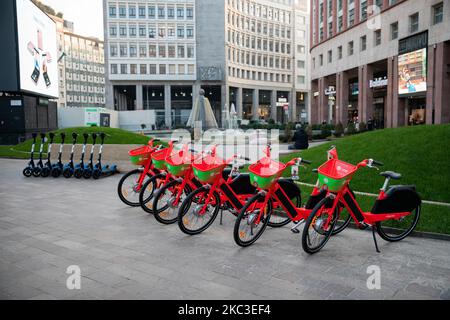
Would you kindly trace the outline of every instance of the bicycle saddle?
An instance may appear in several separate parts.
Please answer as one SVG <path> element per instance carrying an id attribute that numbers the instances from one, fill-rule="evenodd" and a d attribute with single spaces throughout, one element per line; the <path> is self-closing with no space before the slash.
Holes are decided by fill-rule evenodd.
<path id="1" fill-rule="evenodd" d="M 399 173 L 394 172 L 390 171 L 388 171 L 380 173 L 380 175 L 386 178 L 395 179 L 393 180 L 398 180 L 402 178 L 402 175 Z"/>

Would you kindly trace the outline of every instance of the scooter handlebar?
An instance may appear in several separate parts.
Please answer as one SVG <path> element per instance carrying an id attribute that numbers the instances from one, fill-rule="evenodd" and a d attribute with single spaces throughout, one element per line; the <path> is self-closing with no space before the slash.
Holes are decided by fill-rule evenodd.
<path id="1" fill-rule="evenodd" d="M 55 135 L 56 134 L 52 132 L 50 133 L 49 134 L 50 139 L 54 139 Z"/>
<path id="2" fill-rule="evenodd" d="M 36 139 L 37 137 L 37 133 L 33 133 L 32 135 L 33 139 Z"/>
<path id="3" fill-rule="evenodd" d="M 42 140 L 44 140 L 46 136 L 46 134 L 45 133 L 41 133 L 40 136 Z"/>
<path id="4" fill-rule="evenodd" d="M 84 132 L 83 136 L 86 142 L 88 140 L 89 136 L 89 134 L 85 133 Z"/>
<path id="5" fill-rule="evenodd" d="M 73 134 L 72 132 L 72 136 L 74 140 L 76 140 L 78 136 L 78 134 L 74 132 Z"/>

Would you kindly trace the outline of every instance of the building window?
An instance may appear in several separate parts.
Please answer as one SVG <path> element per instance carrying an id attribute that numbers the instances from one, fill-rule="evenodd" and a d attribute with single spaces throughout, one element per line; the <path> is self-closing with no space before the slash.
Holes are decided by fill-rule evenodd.
<path id="1" fill-rule="evenodd" d="M 114 37 L 117 36 L 117 27 L 115 26 L 110 26 L 110 36 Z"/>
<path id="2" fill-rule="evenodd" d="M 122 64 L 120 65 L 121 73 L 122 74 L 128 74 L 128 65 L 126 64 Z"/>
<path id="3" fill-rule="evenodd" d="M 363 20 L 367 19 L 367 0 L 363 1 L 361 1 L 360 6 L 360 10 L 361 20 Z"/>
<path id="4" fill-rule="evenodd" d="M 146 8 L 143 6 L 139 6 L 139 18 L 144 19 L 146 18 Z"/>
<path id="5" fill-rule="evenodd" d="M 300 53 L 304 54 L 305 52 L 305 46 L 301 45 L 298 45 L 297 48 L 298 53 Z"/>
<path id="6" fill-rule="evenodd" d="M 131 64 L 130 67 L 130 74 L 137 74 L 137 65 L 135 64 Z"/>
<path id="7" fill-rule="evenodd" d="M 130 37 L 136 37 L 137 33 L 136 27 L 135 25 L 131 25 L 130 27 L 129 25 L 129 33 Z"/>
<path id="8" fill-rule="evenodd" d="M 119 17 L 122 18 L 126 18 L 126 7 L 124 6 L 119 6 Z"/>
<path id="9" fill-rule="evenodd" d="M 157 74 L 157 65 L 155 64 L 150 64 L 149 67 L 149 73 L 153 75 Z"/>
<path id="10" fill-rule="evenodd" d="M 443 2 L 442 2 L 433 6 L 432 10 L 433 14 L 433 25 L 435 25 L 443 22 Z"/>
<path id="11" fill-rule="evenodd" d="M 352 41 L 351 40 L 348 44 L 348 55 L 351 56 L 353 55 L 354 51 L 354 42 Z"/>
<path id="12" fill-rule="evenodd" d="M 180 19 L 184 19 L 184 7 L 177 7 L 177 18 Z"/>
<path id="13" fill-rule="evenodd" d="M 149 47 L 149 57 L 154 58 L 157 56 L 157 48 L 155 44 L 150 44 Z"/>
<path id="14" fill-rule="evenodd" d="M 175 47 L 176 49 L 175 45 L 168 45 L 168 57 L 171 58 L 175 58 L 176 56 L 176 51 Z"/>
<path id="15" fill-rule="evenodd" d="M 177 49 L 178 53 L 177 51 L 178 58 L 185 58 L 185 46 L 183 45 L 178 45 Z"/>
<path id="16" fill-rule="evenodd" d="M 187 58 L 194 58 L 195 54 L 195 50 L 193 45 L 189 45 L 188 47 L 187 45 Z"/>
<path id="17" fill-rule="evenodd" d="M 156 36 L 156 28 L 152 26 L 150 27 L 149 28 L 149 38 L 154 39 Z"/>
<path id="18" fill-rule="evenodd" d="M 297 79 L 298 84 L 305 84 L 305 76 L 298 76 Z"/>
<path id="19" fill-rule="evenodd" d="M 147 57 L 147 48 L 146 46 L 142 46 L 142 44 L 139 48 L 139 53 L 140 51 L 139 55 L 142 59 L 143 58 Z"/>
<path id="20" fill-rule="evenodd" d="M 414 15 L 409 16 L 409 29 L 410 33 L 413 33 L 418 31 L 419 27 L 419 13 L 412 14 Z"/>
<path id="21" fill-rule="evenodd" d="M 332 63 L 332 50 L 329 50 L 328 53 L 328 63 Z"/>
<path id="22" fill-rule="evenodd" d="M 396 23 L 392 23 L 390 27 L 391 39 L 392 40 L 394 40 L 398 38 L 398 22 L 394 22 Z"/>
<path id="23" fill-rule="evenodd" d="M 117 9 L 115 5 L 110 4 L 109 7 L 109 17 L 112 18 L 116 18 L 117 16 Z"/>
<path id="24" fill-rule="evenodd" d="M 328 33 L 329 37 L 332 37 L 333 35 L 333 22 L 329 22 L 328 25 Z"/>
<path id="25" fill-rule="evenodd" d="M 128 50 L 127 45 L 123 44 L 121 44 L 120 47 L 120 57 L 127 57 L 128 53 L 127 52 Z"/>
<path id="26" fill-rule="evenodd" d="M 167 13 L 168 19 L 174 19 L 175 17 L 175 8 L 173 7 L 168 7 L 167 9 Z"/>
<path id="27" fill-rule="evenodd" d="M 338 19 L 338 32 L 341 32 L 343 29 L 343 16 L 339 16 Z"/>
<path id="28" fill-rule="evenodd" d="M 146 37 L 146 26 L 144 25 L 140 25 L 139 28 L 139 36 L 142 37 Z"/>
<path id="29" fill-rule="evenodd" d="M 140 67 L 140 74 L 144 74 L 143 75 L 147 74 L 147 65 L 145 64 L 141 64 Z"/>
<path id="30" fill-rule="evenodd" d="M 159 67 L 159 74 L 164 75 L 166 74 L 166 65 L 164 64 L 160 64 Z"/>
<path id="31" fill-rule="evenodd" d="M 118 74 L 118 68 L 117 64 L 111 64 L 111 74 Z"/>
<path id="32" fill-rule="evenodd" d="M 186 15 L 187 19 L 188 19 L 192 20 L 193 18 L 193 9 L 192 7 L 188 7 L 187 9 L 186 7 Z"/>
<path id="33" fill-rule="evenodd" d="M 374 33 L 374 45 L 377 46 L 381 44 L 381 30 L 376 30 Z"/>
<path id="34" fill-rule="evenodd" d="M 184 26 L 178 26 L 177 29 L 177 37 L 180 38 L 184 38 L 185 36 L 185 30 Z"/>
<path id="35" fill-rule="evenodd" d="M 320 53 L 319 58 L 320 66 L 323 66 L 323 55 L 321 54 Z"/>
<path id="36" fill-rule="evenodd" d="M 160 19 L 164 19 L 165 17 L 165 7 L 163 6 L 158 6 L 158 18 Z"/>
<path id="37" fill-rule="evenodd" d="M 365 51 L 367 47 L 367 38 L 366 36 L 362 36 L 360 39 L 360 51 Z"/>
<path id="38" fill-rule="evenodd" d="M 159 46 L 159 57 L 164 58 L 166 57 L 166 49 L 165 45 L 161 44 Z"/>
<path id="39" fill-rule="evenodd" d="M 354 25 L 355 21 L 355 11 L 356 10 L 352 9 L 350 11 L 349 9 L 348 18 L 348 26 L 350 27 Z"/>
<path id="40" fill-rule="evenodd" d="M 148 16 L 150 19 L 154 19 L 155 17 L 155 7 L 153 6 L 149 6 L 148 9 Z"/>
<path id="41" fill-rule="evenodd" d="M 188 39 L 192 39 L 194 36 L 194 28 L 192 26 L 188 26 L 186 29 L 186 34 Z"/>
<path id="42" fill-rule="evenodd" d="M 339 60 L 342 59 L 342 46 L 339 46 L 338 49 L 338 58 Z"/>
<path id="43" fill-rule="evenodd" d="M 380 10 L 383 9 L 383 0 L 375 0 L 375 4 Z"/>
<path id="44" fill-rule="evenodd" d="M 130 6 L 129 9 L 129 18 L 136 18 L 136 7 L 134 6 Z"/>
<path id="45" fill-rule="evenodd" d="M 127 35 L 127 27 L 123 25 L 122 24 L 119 28 L 119 33 L 121 37 L 126 37 Z"/>
<path id="46" fill-rule="evenodd" d="M 116 45 L 111 45 L 110 48 L 110 56 L 113 57 L 117 57 L 118 53 L 118 50 Z"/>
<path id="47" fill-rule="evenodd" d="M 298 60 L 297 63 L 297 68 L 301 69 L 305 69 L 305 61 L 303 60 Z"/>
<path id="48" fill-rule="evenodd" d="M 136 45 L 130 45 L 130 57 L 133 58 L 137 57 L 137 49 Z"/>

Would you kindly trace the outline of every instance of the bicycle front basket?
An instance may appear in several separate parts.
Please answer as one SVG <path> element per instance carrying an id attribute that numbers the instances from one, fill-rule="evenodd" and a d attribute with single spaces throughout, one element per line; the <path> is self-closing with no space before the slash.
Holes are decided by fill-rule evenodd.
<path id="1" fill-rule="evenodd" d="M 144 165 L 151 159 L 152 149 L 150 146 L 144 146 L 139 148 L 129 151 L 130 160 L 132 164 L 137 165 Z"/>
<path id="2" fill-rule="evenodd" d="M 268 161 L 259 161 L 255 164 L 249 165 L 250 180 L 253 185 L 262 189 L 269 189 L 272 185 L 282 174 L 286 168 L 285 164 L 272 160 Z"/>
<path id="3" fill-rule="evenodd" d="M 195 161 L 193 165 L 193 169 L 195 177 L 200 181 L 204 183 L 212 183 L 219 177 L 226 166 L 226 162 L 222 159 L 217 157 L 213 157 L 209 155 L 203 159 Z"/>
<path id="4" fill-rule="evenodd" d="M 345 185 L 348 180 L 350 180 L 357 169 L 357 167 L 351 164 L 342 161 L 337 159 L 332 159 L 328 161 L 318 169 L 319 180 L 320 186 L 327 186 L 328 190 L 335 192 L 340 191 Z"/>
<path id="5" fill-rule="evenodd" d="M 170 152 L 170 149 L 168 148 L 154 152 L 152 155 L 152 161 L 155 168 L 159 170 L 166 170 L 167 168 L 167 166 L 166 159 Z"/>
<path id="6" fill-rule="evenodd" d="M 185 153 L 184 151 L 180 151 L 178 152 L 172 153 L 166 160 L 167 167 L 167 171 L 174 176 L 178 177 L 182 177 L 186 175 L 192 164 L 193 158 L 193 156 L 189 153 Z"/>

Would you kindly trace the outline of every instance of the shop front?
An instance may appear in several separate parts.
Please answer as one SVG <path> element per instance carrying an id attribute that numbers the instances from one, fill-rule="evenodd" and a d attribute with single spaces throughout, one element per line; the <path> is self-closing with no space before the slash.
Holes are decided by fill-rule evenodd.
<path id="1" fill-rule="evenodd" d="M 348 123 L 354 122 L 353 123 L 359 122 L 358 121 L 358 115 L 359 117 L 358 108 L 358 102 L 359 88 L 358 79 L 351 79 L 349 82 L 349 95 L 348 104 L 349 102 L 348 109 Z"/>
<path id="2" fill-rule="evenodd" d="M 271 120 L 271 93 L 270 91 L 260 90 L 259 93 L 259 99 L 258 116 L 259 120 L 265 121 L 267 122 L 270 118 Z"/>
<path id="3" fill-rule="evenodd" d="M 373 114 L 369 115 L 368 121 L 367 125 L 369 130 L 376 129 L 383 129 L 385 126 L 385 104 L 387 95 L 387 91 L 388 81 L 386 73 L 382 73 L 380 74 L 375 74 L 374 79 L 370 81 L 370 87 L 373 93 Z"/>

